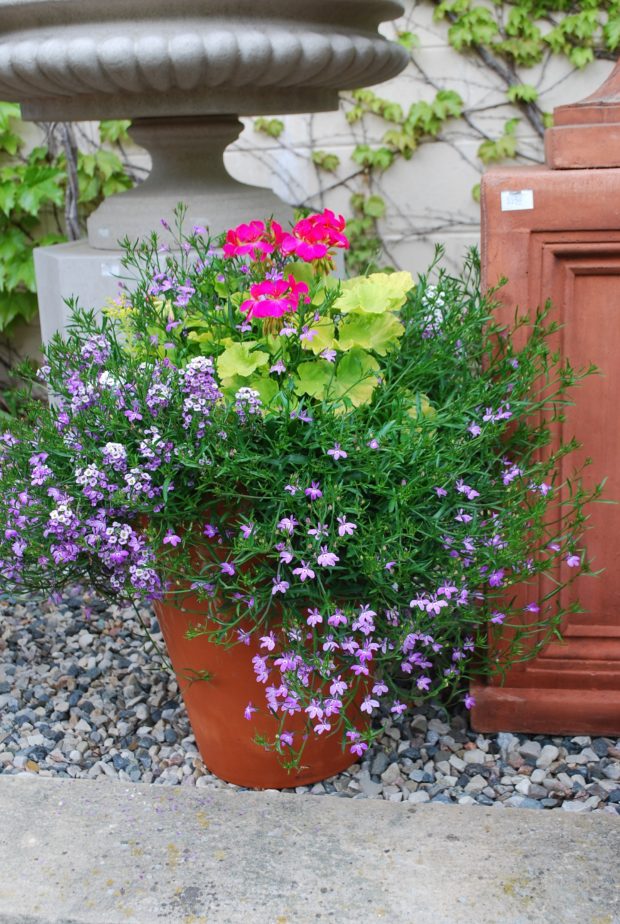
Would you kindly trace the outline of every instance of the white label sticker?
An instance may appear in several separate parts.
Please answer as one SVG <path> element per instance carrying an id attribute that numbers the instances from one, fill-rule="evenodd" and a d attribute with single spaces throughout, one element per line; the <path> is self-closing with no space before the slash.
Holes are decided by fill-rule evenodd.
<path id="1" fill-rule="evenodd" d="M 120 276 L 121 272 L 121 265 L 118 263 L 101 263 L 101 275 L 104 277 L 116 277 Z"/>
<path id="2" fill-rule="evenodd" d="M 523 190 L 506 190 L 501 192 L 501 211 L 526 210 L 530 210 L 534 208 L 534 203 L 533 190 L 529 189 Z"/>

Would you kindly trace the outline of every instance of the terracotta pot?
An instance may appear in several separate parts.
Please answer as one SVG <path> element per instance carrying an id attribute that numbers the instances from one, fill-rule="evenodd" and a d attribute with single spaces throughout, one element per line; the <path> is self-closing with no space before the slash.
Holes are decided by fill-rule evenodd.
<path id="1" fill-rule="evenodd" d="M 189 626 L 207 623 L 208 614 L 204 604 L 194 604 L 194 612 L 184 612 L 164 600 L 155 604 L 155 610 L 178 681 L 202 758 L 209 770 L 225 781 L 251 788 L 287 788 L 314 783 L 340 772 L 356 761 L 347 748 L 343 750 L 341 729 L 334 733 L 318 736 L 311 732 L 303 752 L 301 766 L 292 770 L 283 769 L 277 753 L 265 749 L 254 742 L 256 733 L 272 741 L 279 728 L 279 722 L 267 710 L 264 700 L 264 686 L 256 681 L 251 659 L 259 652 L 257 635 L 250 638 L 250 645 L 236 644 L 229 648 L 213 643 L 204 635 L 190 640 L 185 637 Z M 295 743 L 300 742 L 305 731 L 305 715 L 299 713 L 287 718 L 285 730 L 295 732 Z M 250 721 L 244 718 L 244 710 L 249 701 L 259 708 Z M 205 670 L 210 675 L 208 680 L 191 679 Z M 195 612 L 203 607 L 204 615 Z M 355 706 L 358 720 L 360 713 Z"/>

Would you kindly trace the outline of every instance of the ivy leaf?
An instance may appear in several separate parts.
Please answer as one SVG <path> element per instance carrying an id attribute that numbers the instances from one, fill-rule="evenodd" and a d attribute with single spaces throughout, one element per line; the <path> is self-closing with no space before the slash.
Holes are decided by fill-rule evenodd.
<path id="1" fill-rule="evenodd" d="M 581 69 L 594 60 L 594 53 L 591 47 L 572 47 L 568 53 L 569 61 L 577 68 Z"/>
<path id="2" fill-rule="evenodd" d="M 534 103 L 538 98 L 538 92 L 536 88 L 530 84 L 518 84 L 512 86 L 508 89 L 506 94 L 508 99 L 513 103 L 517 102 Z"/>
<path id="3" fill-rule="evenodd" d="M 4 214 L 8 216 L 13 208 L 17 197 L 17 186 L 14 179 L 0 183 L 0 209 Z"/>
<path id="4" fill-rule="evenodd" d="M 404 31 L 398 33 L 396 41 L 407 50 L 411 51 L 415 48 L 420 46 L 420 40 L 418 36 L 410 31 Z"/>
<path id="5" fill-rule="evenodd" d="M 340 165 L 340 159 L 336 154 L 320 150 L 312 152 L 312 161 L 318 168 L 330 173 L 334 173 Z"/>
<path id="6" fill-rule="evenodd" d="M 314 361 L 300 363 L 297 368 L 297 376 L 295 380 L 295 392 L 299 395 L 307 395 L 317 398 L 322 398 L 326 397 L 327 389 L 328 385 L 334 374 L 334 366 L 325 360 L 316 360 Z"/>
<path id="7" fill-rule="evenodd" d="M 63 171 L 51 166 L 29 165 L 24 172 L 23 181 L 17 192 L 16 203 L 25 213 L 36 216 L 44 205 L 53 204 L 58 206 L 63 203 L 64 196 L 61 183 L 64 179 Z"/>
<path id="8" fill-rule="evenodd" d="M 362 144 L 356 146 L 351 156 L 354 161 L 364 167 L 385 170 L 393 163 L 394 157 L 394 152 L 385 147 L 374 149 L 368 145 Z"/>
<path id="9" fill-rule="evenodd" d="M 464 104 L 462 98 L 456 91 L 448 90 L 439 90 L 436 95 L 432 105 L 435 113 L 440 119 L 444 120 L 450 117 L 458 118 L 462 113 Z"/>
<path id="10" fill-rule="evenodd" d="M 342 350 L 347 351 L 354 347 L 360 347 L 366 350 L 372 350 L 382 357 L 397 344 L 398 340 L 404 333 L 404 328 L 400 321 L 391 313 L 386 313 L 381 315 L 365 314 L 349 314 L 339 329 L 339 342 Z"/>
<path id="11" fill-rule="evenodd" d="M 273 138 L 279 138 L 282 133 L 283 133 L 285 126 L 282 120 L 274 118 L 269 119 L 261 117 L 254 120 L 253 125 L 254 130 L 265 134 Z"/>
<path id="12" fill-rule="evenodd" d="M 611 51 L 615 51 L 620 43 L 620 17 L 616 17 L 610 18 L 603 28 L 603 32 L 607 46 Z"/>
<path id="13" fill-rule="evenodd" d="M 22 318 L 27 321 L 36 316 L 37 310 L 37 299 L 35 294 L 30 292 L 0 292 L 0 331 L 6 331 L 15 320 Z"/>
<path id="14" fill-rule="evenodd" d="M 499 161 L 505 159 L 512 158 L 516 155 L 517 147 L 516 128 L 520 120 L 518 119 L 511 119 L 506 122 L 504 126 L 504 133 L 500 138 L 495 141 L 488 139 L 483 142 L 478 149 L 478 157 L 486 164 Z"/>
<path id="15" fill-rule="evenodd" d="M 124 143 L 130 142 L 128 131 L 131 125 L 131 120 L 102 120 L 99 124 L 99 135 L 101 142 L 113 144 Z"/>
<path id="16" fill-rule="evenodd" d="M 414 287 L 413 278 L 409 272 L 396 272 L 394 273 L 377 273 L 366 276 L 362 276 L 343 281 L 341 285 L 341 294 L 335 301 L 333 306 L 334 310 L 345 314 L 353 311 L 374 314 L 382 314 L 388 311 L 397 311 L 405 302 L 407 293 Z"/>
<path id="17" fill-rule="evenodd" d="M 376 195 L 372 195 L 365 200 L 363 208 L 364 213 L 370 217 L 377 219 L 382 217 L 385 213 L 385 202 L 382 197 Z"/>
<path id="18" fill-rule="evenodd" d="M 267 353 L 257 350 L 252 352 L 251 348 L 256 345 L 256 341 L 247 341 L 242 343 L 236 342 L 228 346 L 216 361 L 217 370 L 221 379 L 225 380 L 237 375 L 244 377 L 248 377 L 258 368 L 268 363 L 269 359 Z"/>

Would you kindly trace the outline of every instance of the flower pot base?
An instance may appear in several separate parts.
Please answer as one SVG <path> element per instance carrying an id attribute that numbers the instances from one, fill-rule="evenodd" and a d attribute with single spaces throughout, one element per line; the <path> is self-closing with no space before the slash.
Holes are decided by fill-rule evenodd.
<path id="1" fill-rule="evenodd" d="M 250 788 L 288 788 L 315 783 L 342 771 L 355 762 L 355 758 L 343 746 L 341 729 L 329 735 L 317 736 L 311 730 L 304 747 L 299 767 L 289 770 L 282 766 L 283 756 L 254 742 L 256 734 L 272 741 L 279 730 L 279 722 L 268 710 L 264 701 L 264 686 L 256 681 L 251 658 L 259 652 L 255 636 L 250 638 L 250 645 L 235 644 L 228 648 L 211 642 L 206 636 L 186 639 L 189 627 L 204 624 L 197 604 L 195 613 L 182 611 L 164 601 L 155 603 L 155 610 L 179 684 L 202 759 L 211 772 L 227 782 Z M 294 734 L 294 750 L 300 747 L 307 732 L 305 713 L 298 713 L 285 721 L 284 728 Z M 244 709 L 251 702 L 257 709 L 250 720 L 244 718 Z"/>

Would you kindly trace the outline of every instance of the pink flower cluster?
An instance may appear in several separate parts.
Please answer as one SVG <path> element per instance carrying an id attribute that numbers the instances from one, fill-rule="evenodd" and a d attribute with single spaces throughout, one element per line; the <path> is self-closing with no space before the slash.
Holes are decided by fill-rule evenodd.
<path id="1" fill-rule="evenodd" d="M 311 215 L 297 222 L 290 233 L 285 234 L 280 245 L 281 252 L 286 255 L 293 255 L 306 262 L 310 262 L 323 259 L 329 255 L 333 248 L 349 249 L 349 242 L 344 233 L 345 221 L 342 215 L 336 216 L 330 209 L 325 209 L 323 213 Z"/>
<path id="2" fill-rule="evenodd" d="M 225 244 L 223 250 L 225 256 L 231 258 L 237 256 L 250 256 L 252 260 L 262 261 L 272 254 L 279 246 L 284 236 L 283 228 L 274 220 L 266 225 L 263 221 L 254 220 L 247 224 L 242 224 L 235 228 L 227 231 Z"/>
<path id="3" fill-rule="evenodd" d="M 306 262 L 316 261 L 329 257 L 334 248 L 349 249 L 349 242 L 344 232 L 346 223 L 342 215 L 337 216 L 328 208 L 321 213 L 313 214 L 297 222 L 290 232 L 285 232 L 277 222 L 273 221 L 267 223 L 256 221 L 241 225 L 227 232 L 223 250 L 226 257 L 248 256 L 255 261 L 263 261 L 278 251 L 284 257 L 292 256 Z"/>
<path id="4" fill-rule="evenodd" d="M 296 312 L 301 298 L 306 302 L 310 301 L 307 284 L 303 282 L 297 282 L 293 276 L 289 275 L 288 279 L 266 279 L 250 286 L 250 297 L 242 302 L 240 306 L 240 312 L 247 313 L 247 317 L 262 318 L 273 317 L 278 318 L 287 313 Z"/>

